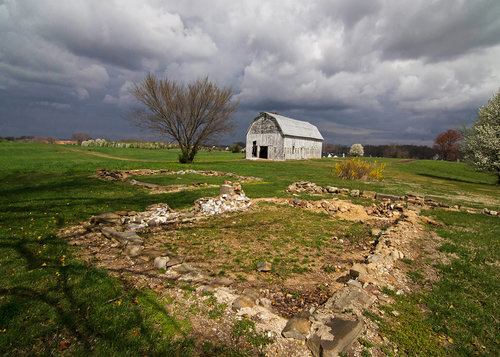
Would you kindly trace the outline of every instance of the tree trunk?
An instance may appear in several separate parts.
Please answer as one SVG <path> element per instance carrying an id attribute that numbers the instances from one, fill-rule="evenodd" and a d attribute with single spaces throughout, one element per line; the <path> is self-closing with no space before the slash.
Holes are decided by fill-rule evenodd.
<path id="1" fill-rule="evenodd" d="M 181 147 L 181 153 L 178 158 L 179 162 L 182 163 L 192 163 L 199 149 L 195 146 L 196 147 Z"/>

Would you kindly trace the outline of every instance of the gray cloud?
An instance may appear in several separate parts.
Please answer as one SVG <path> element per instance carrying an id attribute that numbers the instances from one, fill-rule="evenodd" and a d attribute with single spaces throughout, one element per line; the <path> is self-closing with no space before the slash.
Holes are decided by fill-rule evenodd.
<path id="1" fill-rule="evenodd" d="M 194 0 L 189 2 L 152 0 L 147 1 L 47 0 L 0 0 L 0 93 L 1 135 L 24 135 L 27 127 L 32 135 L 48 135 L 46 126 L 58 124 L 58 135 L 68 137 L 76 131 L 115 138 L 143 135 L 120 118 L 135 102 L 129 91 L 134 81 L 141 80 L 147 71 L 182 81 L 208 76 L 223 86 L 232 86 L 241 108 L 236 115 L 237 133 L 225 141 L 242 140 L 247 125 L 260 111 L 271 110 L 316 124 L 328 141 L 345 144 L 409 142 L 430 144 L 438 133 L 471 121 L 477 111 L 500 87 L 500 3 L 496 1 L 416 0 L 395 2 L 386 0 L 368 1 L 264 1 Z"/>

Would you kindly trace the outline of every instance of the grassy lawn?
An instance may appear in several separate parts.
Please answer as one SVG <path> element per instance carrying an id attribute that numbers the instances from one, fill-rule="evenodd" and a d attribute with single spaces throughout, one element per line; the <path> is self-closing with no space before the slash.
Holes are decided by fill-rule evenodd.
<path id="1" fill-rule="evenodd" d="M 337 159 L 281 162 L 243 161 L 243 155 L 224 152 L 200 153 L 194 165 L 177 164 L 178 151 L 107 148 L 75 148 L 82 152 L 67 151 L 66 147 L 2 142 L 0 148 L 0 348 L 1 355 L 183 355 L 196 354 L 188 320 L 168 314 L 162 301 L 149 291 L 132 289 L 102 270 L 73 258 L 74 250 L 54 234 L 58 228 L 73 225 L 103 211 L 133 210 L 142 211 L 148 205 L 164 201 L 174 208 L 189 207 L 196 198 L 217 194 L 214 188 L 155 195 L 128 183 L 100 181 L 92 176 L 97 168 L 118 169 L 208 169 L 264 178 L 263 182 L 244 184 L 243 188 L 249 197 L 293 197 L 283 191 L 291 182 L 307 180 L 320 184 L 397 194 L 422 193 L 448 203 L 500 210 L 500 189 L 495 176 L 472 171 L 465 164 L 429 161 L 402 162 L 386 159 L 386 180 L 379 182 L 348 182 L 332 176 L 332 168 Z M 428 213 L 446 225 L 435 230 L 444 240 L 441 251 L 451 254 L 451 264 L 438 267 L 442 279 L 430 289 L 408 296 L 396 296 L 396 304 L 387 308 L 399 311 L 399 316 L 390 319 L 377 317 L 383 333 L 399 344 L 401 355 L 499 355 L 498 293 L 500 289 L 499 246 L 500 226 L 498 217 L 433 210 Z M 165 243 L 195 255 L 220 254 L 212 252 L 209 243 L 218 231 L 247 242 L 236 247 L 234 240 L 222 241 L 233 254 L 225 256 L 215 271 L 228 270 L 221 265 L 230 265 L 243 276 L 271 249 L 279 250 L 285 259 L 290 249 L 297 249 L 307 259 L 283 264 L 282 260 L 275 261 L 276 272 L 284 276 L 301 271 L 318 269 L 324 264 L 322 252 L 337 254 L 342 250 L 326 244 L 330 233 L 363 235 L 359 227 L 341 224 L 334 220 L 320 223 L 314 213 L 301 212 L 299 218 L 292 208 L 284 210 L 280 219 L 269 210 L 255 215 L 243 214 L 234 226 L 223 220 L 213 220 L 195 230 L 181 229 Z M 172 177 L 140 177 L 144 181 L 167 185 L 194 181 L 207 182 L 208 177 Z M 89 149 L 94 152 L 133 160 L 121 160 L 87 154 Z M 212 353 L 224 351 L 224 347 L 210 346 Z M 304 224 L 294 227 L 291 216 Z M 269 229 L 261 230 L 262 222 L 268 222 Z M 187 244 L 187 237 L 193 237 L 192 244 Z M 286 237 L 294 238 L 291 246 Z M 395 324 L 402 327 L 393 331 Z"/>

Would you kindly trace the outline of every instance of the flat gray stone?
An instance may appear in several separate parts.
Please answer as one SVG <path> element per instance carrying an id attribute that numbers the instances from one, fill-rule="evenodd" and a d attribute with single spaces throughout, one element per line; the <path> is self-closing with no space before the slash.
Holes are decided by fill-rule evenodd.
<path id="1" fill-rule="evenodd" d="M 387 199 L 393 202 L 396 202 L 401 200 L 401 197 L 387 194 L 377 193 L 376 195 L 376 199 L 379 200 Z"/>
<path id="2" fill-rule="evenodd" d="M 334 293 L 334 294 L 325 304 L 325 306 L 329 307 L 333 310 L 339 312 L 344 312 L 345 310 L 352 309 L 361 310 L 368 307 L 374 303 L 375 297 L 372 296 L 358 287 L 349 286 L 341 289 Z"/>
<path id="3" fill-rule="evenodd" d="M 234 195 L 234 188 L 230 185 L 221 185 L 220 188 L 220 195 L 224 195 L 225 194 L 229 196 Z"/>
<path id="4" fill-rule="evenodd" d="M 242 295 L 247 297 L 255 302 L 261 297 L 259 293 L 256 290 L 249 288 L 244 289 L 244 290 Z"/>
<path id="5" fill-rule="evenodd" d="M 268 262 L 262 262 L 257 265 L 257 270 L 263 272 L 270 272 L 272 269 L 272 264 Z"/>
<path id="6" fill-rule="evenodd" d="M 282 336 L 286 338 L 292 338 L 304 341 L 309 332 L 311 325 L 309 318 L 309 314 L 307 311 L 291 318 L 287 323 L 282 332 Z"/>
<path id="7" fill-rule="evenodd" d="M 166 265 L 169 260 L 169 258 L 167 257 L 156 257 L 154 260 L 154 265 L 155 269 L 162 270 L 162 269 L 166 269 Z"/>
<path id="8" fill-rule="evenodd" d="M 371 199 L 375 199 L 377 194 L 375 191 L 362 191 L 361 196 L 362 197 Z"/>
<path id="9" fill-rule="evenodd" d="M 108 227 L 104 227 L 100 229 L 102 230 L 101 231 L 106 237 L 115 239 L 119 241 L 122 245 L 127 246 L 128 244 L 135 245 L 142 245 L 143 243 L 143 239 L 134 232 L 129 231 L 125 232 L 120 232 Z"/>
<path id="10" fill-rule="evenodd" d="M 350 275 L 355 278 L 363 274 L 367 274 L 367 272 L 366 267 L 362 264 L 357 263 L 353 265 L 350 270 Z"/>
<path id="11" fill-rule="evenodd" d="M 114 226 L 123 224 L 122 223 L 121 218 L 121 216 L 115 213 L 109 212 L 105 212 L 101 214 L 90 218 L 90 223 L 94 225 L 98 225 L 98 224 Z"/>
<path id="12" fill-rule="evenodd" d="M 180 256 L 171 256 L 168 258 L 170 258 L 166 265 L 167 268 L 182 264 L 184 262 L 185 258 L 186 257 Z"/>
<path id="13" fill-rule="evenodd" d="M 246 296 L 240 296 L 234 300 L 232 305 L 232 309 L 235 311 L 237 311 L 243 308 L 247 307 L 251 308 L 255 306 L 255 304 L 254 300 Z"/>
<path id="14" fill-rule="evenodd" d="M 311 336 L 306 343 L 314 357 L 337 357 L 339 353 L 346 351 L 359 335 L 362 330 L 363 326 L 362 322 L 358 320 L 353 321 L 335 317 L 332 318 L 332 319 L 324 324 L 319 324 L 315 323 L 313 327 L 314 332 L 312 332 Z"/>
<path id="15" fill-rule="evenodd" d="M 130 257 L 136 257 L 140 255 L 143 249 L 143 247 L 139 245 L 127 245 L 125 249 L 125 254 L 129 256 Z"/>

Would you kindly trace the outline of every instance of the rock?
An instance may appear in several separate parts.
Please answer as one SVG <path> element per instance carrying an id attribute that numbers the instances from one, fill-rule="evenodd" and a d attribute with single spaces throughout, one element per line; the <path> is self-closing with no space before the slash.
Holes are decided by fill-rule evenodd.
<path id="1" fill-rule="evenodd" d="M 183 256 L 172 256 L 168 257 L 171 258 L 167 261 L 166 266 L 167 268 L 176 266 L 183 263 L 185 259 L 185 257 Z"/>
<path id="2" fill-rule="evenodd" d="M 383 199 L 389 200 L 393 202 L 396 202 L 401 200 L 402 199 L 398 196 L 391 195 L 387 194 L 377 193 L 376 195 L 376 199 L 379 200 L 385 200 Z"/>
<path id="3" fill-rule="evenodd" d="M 376 299 L 357 287 L 349 286 L 341 289 L 334 293 L 334 294 L 325 304 L 325 308 L 331 308 L 335 311 L 339 312 L 343 312 L 348 309 L 354 309 L 361 310 L 370 306 Z"/>
<path id="4" fill-rule="evenodd" d="M 424 216 L 420 216 L 418 217 L 421 223 L 432 225 L 434 226 L 441 227 L 445 225 L 432 219 L 428 217 Z"/>
<path id="5" fill-rule="evenodd" d="M 393 260 L 403 259 L 404 258 L 404 254 L 399 251 L 396 249 L 395 249 L 391 252 L 391 256 Z"/>
<path id="6" fill-rule="evenodd" d="M 272 264 L 268 262 L 262 262 L 257 265 L 257 270 L 261 272 L 268 272 L 272 271 Z"/>
<path id="7" fill-rule="evenodd" d="M 207 277 L 201 273 L 196 269 L 190 265 L 183 263 L 170 268 L 166 273 L 170 276 L 175 276 L 179 281 L 188 282 L 201 282 L 207 279 Z"/>
<path id="8" fill-rule="evenodd" d="M 370 199 L 375 199 L 377 194 L 375 191 L 362 191 L 361 196 L 362 197 Z"/>
<path id="9" fill-rule="evenodd" d="M 234 300 L 232 305 L 232 309 L 235 311 L 237 311 L 243 308 L 251 308 L 255 306 L 255 301 L 250 298 L 246 296 L 240 296 Z"/>
<path id="10" fill-rule="evenodd" d="M 249 298 L 250 299 L 256 303 L 259 298 L 260 298 L 260 294 L 256 291 L 253 289 L 247 288 L 246 290 L 245 288 L 242 295 Z"/>
<path id="11" fill-rule="evenodd" d="M 362 288 L 362 284 L 359 281 L 351 279 L 347 283 L 348 286 L 351 286 L 356 287 L 361 289 Z"/>
<path id="12" fill-rule="evenodd" d="M 90 218 L 90 223 L 94 225 L 99 225 L 99 224 L 111 226 L 115 226 L 120 225 L 122 224 L 121 217 L 121 216 L 115 213 L 109 212 L 105 212 L 101 214 Z"/>
<path id="13" fill-rule="evenodd" d="M 358 320 L 353 321 L 335 317 L 324 324 L 315 323 L 313 326 L 313 331 L 306 343 L 314 357 L 336 357 L 340 352 L 345 352 L 348 348 L 356 339 L 362 330 L 363 326 L 362 322 Z"/>
<path id="14" fill-rule="evenodd" d="M 125 249 L 125 254 L 126 254 L 130 257 L 136 257 L 140 255 L 142 251 L 143 247 L 139 245 L 127 245 Z"/>
<path id="15" fill-rule="evenodd" d="M 358 190 L 351 190 L 350 195 L 353 197 L 359 197 L 360 195 L 360 191 Z"/>
<path id="16" fill-rule="evenodd" d="M 283 337 L 288 338 L 292 338 L 304 341 L 309 332 L 311 326 L 311 322 L 309 320 L 309 312 L 305 310 L 305 312 L 293 317 L 289 320 L 284 328 L 281 333 Z"/>
<path id="17" fill-rule="evenodd" d="M 353 265 L 350 270 L 350 275 L 355 278 L 363 274 L 366 275 L 367 273 L 366 267 L 364 265 L 357 263 Z"/>
<path id="18" fill-rule="evenodd" d="M 231 196 L 235 194 L 233 186 L 225 184 L 220 186 L 220 195 L 224 195 L 225 194 L 229 196 Z"/>
<path id="19" fill-rule="evenodd" d="M 335 212 L 339 209 L 338 208 L 336 205 L 332 204 L 329 204 L 331 205 L 328 205 L 328 211 L 331 212 Z"/>
<path id="20" fill-rule="evenodd" d="M 344 195 L 348 195 L 350 191 L 349 189 L 345 188 L 341 188 L 340 190 L 339 188 L 339 193 Z"/>
<path id="21" fill-rule="evenodd" d="M 234 281 L 232 279 L 225 277 L 218 277 L 220 278 L 216 278 L 212 283 L 213 286 L 227 286 L 232 285 Z"/>
<path id="22" fill-rule="evenodd" d="M 104 227 L 100 230 L 106 237 L 111 238 L 112 238 L 119 241 L 123 246 L 126 246 L 130 244 L 133 245 L 142 245 L 143 243 L 143 239 L 135 233 L 130 231 L 126 232 L 120 232 L 108 227 Z"/>
<path id="23" fill-rule="evenodd" d="M 327 186 L 326 188 L 327 192 L 332 193 L 338 193 L 338 188 L 336 187 L 331 186 Z"/>
<path id="24" fill-rule="evenodd" d="M 159 270 L 163 270 L 167 268 L 167 266 L 166 265 L 169 260 L 169 257 L 156 257 L 154 261 L 154 265 L 155 269 Z"/>
<path id="25" fill-rule="evenodd" d="M 150 261 L 151 260 L 154 260 L 155 258 L 163 256 L 165 254 L 163 251 L 152 248 L 145 248 L 142 253 L 142 255 L 148 257 Z"/>
<path id="26" fill-rule="evenodd" d="M 367 257 L 367 262 L 370 263 L 375 263 L 381 260 L 381 257 L 377 254 L 372 254 Z"/>
<path id="27" fill-rule="evenodd" d="M 197 271 L 195 268 L 188 264 L 183 263 L 171 268 L 181 274 L 185 274 L 194 272 L 198 272 Z"/>
<path id="28" fill-rule="evenodd" d="M 376 237 L 381 235 L 382 234 L 382 230 L 381 230 L 377 228 L 373 228 L 371 231 L 371 235 Z"/>

